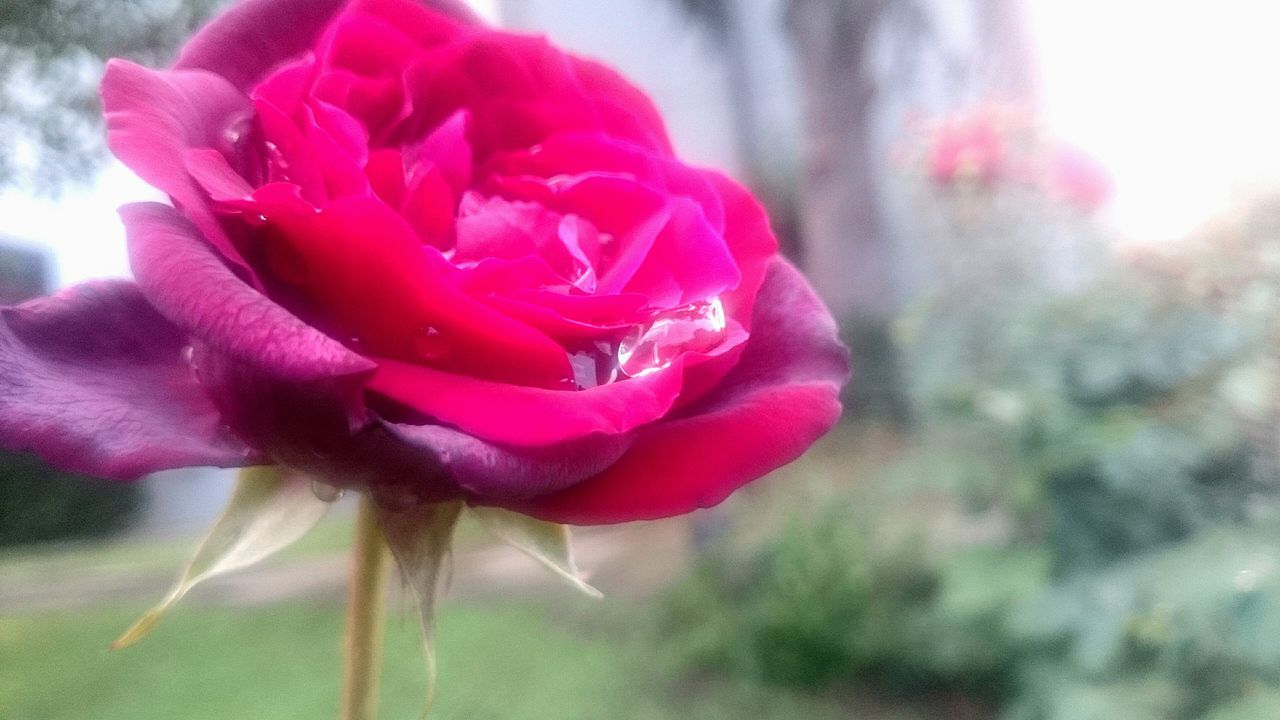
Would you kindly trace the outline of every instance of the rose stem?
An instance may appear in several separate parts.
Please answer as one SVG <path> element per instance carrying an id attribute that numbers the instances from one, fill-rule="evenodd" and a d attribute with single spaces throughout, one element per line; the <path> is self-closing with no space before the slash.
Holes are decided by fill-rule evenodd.
<path id="1" fill-rule="evenodd" d="M 385 598 L 390 555 L 378 523 L 375 507 L 367 495 L 361 494 L 355 528 L 344 645 L 345 661 L 339 720 L 375 720 L 377 712 L 379 671 L 384 632 Z"/>

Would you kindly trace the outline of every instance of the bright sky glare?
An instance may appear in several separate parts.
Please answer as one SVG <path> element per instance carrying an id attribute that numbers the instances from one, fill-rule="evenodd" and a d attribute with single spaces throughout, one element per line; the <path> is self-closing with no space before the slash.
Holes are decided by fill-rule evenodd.
<path id="1" fill-rule="evenodd" d="M 1142 242 L 1177 238 L 1229 204 L 1233 197 L 1252 188 L 1280 182 L 1280 93 L 1276 93 L 1275 69 L 1280 66 L 1280 47 L 1273 39 L 1280 22 L 1280 3 L 1234 0 L 1205 3 L 1181 3 L 1158 0 L 1030 0 L 1042 60 L 1045 118 L 1052 131 L 1090 151 L 1112 170 L 1117 186 L 1112 221 L 1125 236 Z"/>
<path id="2" fill-rule="evenodd" d="M 1112 169 L 1118 187 L 1112 217 L 1123 234 L 1143 241 L 1176 237 L 1224 206 L 1234 193 L 1256 184 L 1280 182 L 1280 93 L 1274 92 L 1274 68 L 1280 67 L 1280 48 L 1270 37 L 1280 24 L 1280 4 L 1242 0 L 1220 0 L 1214 3 L 1170 3 L 1157 0 L 1030 0 L 1042 57 L 1046 119 L 1054 132 L 1093 153 Z M 114 209 L 125 202 L 159 199 L 157 194 L 120 165 L 112 165 L 90 189 L 70 190 L 55 202 L 11 190 L 0 195 L 0 235 L 47 248 L 56 257 L 56 282 L 62 286 L 85 278 L 128 275 L 122 229 Z M 489 19 L 497 18 L 497 0 L 473 0 L 473 5 Z"/>

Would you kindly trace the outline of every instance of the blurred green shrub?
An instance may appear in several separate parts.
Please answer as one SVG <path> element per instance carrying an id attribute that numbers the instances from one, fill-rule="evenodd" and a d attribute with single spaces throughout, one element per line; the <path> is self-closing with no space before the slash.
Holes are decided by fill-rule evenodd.
<path id="1" fill-rule="evenodd" d="M 997 702 L 1002 720 L 1268 720 L 1280 717 L 1280 350 L 1280 200 L 1269 200 L 1181 245 L 1098 262 L 1087 281 L 1076 284 L 1047 281 L 1026 223 L 1004 226 L 1004 238 L 967 224 L 947 242 L 981 238 L 985 244 L 939 272 L 939 279 L 899 321 L 898 334 L 916 427 L 911 450 L 869 478 L 851 483 L 833 463 L 831 497 L 823 512 L 802 514 L 753 552 L 712 552 L 664 604 L 663 625 L 694 667 L 807 687 L 836 683 L 906 694 L 961 693 Z M 987 260 L 1020 243 L 1013 266 Z"/>
<path id="2" fill-rule="evenodd" d="M 873 536 L 874 525 L 862 521 L 864 505 L 835 503 L 818 517 L 794 521 L 760 547 L 745 555 L 725 549 L 705 555 L 694 572 L 668 595 L 660 608 L 660 625 L 686 663 L 695 670 L 732 673 L 749 679 L 798 687 L 820 688 L 835 683 L 871 683 L 892 694 L 955 692 L 988 698 L 1004 696 L 1012 677 L 1015 652 L 1004 624 L 1017 600 L 1043 585 L 1048 563 L 1036 548 L 998 553 L 984 547 L 958 554 L 945 563 L 932 562 L 916 538 L 895 542 Z"/>
<path id="3" fill-rule="evenodd" d="M 106 482 L 53 470 L 32 455 L 0 452 L 0 532 L 0 547 L 103 537 L 126 527 L 142 508 L 144 496 L 141 485 Z"/>

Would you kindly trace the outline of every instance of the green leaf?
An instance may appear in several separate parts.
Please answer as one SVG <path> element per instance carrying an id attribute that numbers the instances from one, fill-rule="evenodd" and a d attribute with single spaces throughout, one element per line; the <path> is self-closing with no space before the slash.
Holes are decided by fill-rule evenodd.
<path id="1" fill-rule="evenodd" d="M 121 649 L 136 643 L 148 634 L 167 610 L 198 584 L 210 578 L 253 565 L 295 542 L 316 525 L 328 508 L 328 504 L 315 497 L 308 479 L 276 467 L 249 467 L 241 471 L 231 499 L 202 542 L 183 573 L 168 595 L 113 643 L 112 649 Z"/>
<path id="2" fill-rule="evenodd" d="M 494 507 L 473 506 L 469 508 L 473 516 L 494 535 L 538 561 L 574 587 L 593 598 L 603 598 L 603 593 L 585 582 L 574 560 L 569 526 L 539 520 L 522 514 Z"/>
<path id="3" fill-rule="evenodd" d="M 413 592 L 418 607 L 428 682 L 424 718 L 434 702 L 436 678 L 436 662 L 434 646 L 435 610 L 446 560 L 450 555 L 454 529 L 462 508 L 462 502 L 436 503 L 405 510 L 378 509 L 382 532 L 407 584 Z"/>

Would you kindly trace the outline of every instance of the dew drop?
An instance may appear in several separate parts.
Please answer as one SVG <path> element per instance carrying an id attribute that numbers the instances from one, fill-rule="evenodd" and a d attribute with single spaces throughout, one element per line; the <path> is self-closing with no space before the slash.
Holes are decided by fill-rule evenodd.
<path id="1" fill-rule="evenodd" d="M 186 345 L 180 352 L 180 356 L 182 360 L 187 366 L 192 377 L 198 382 L 200 381 L 200 368 L 195 347 L 192 345 Z"/>
<path id="2" fill-rule="evenodd" d="M 311 485 L 311 490 L 314 496 L 319 500 L 326 503 L 332 503 L 342 498 L 345 494 L 345 489 L 333 486 L 318 480 L 312 480 Z"/>
<path id="3" fill-rule="evenodd" d="M 226 149 L 233 151 L 237 151 L 251 131 L 253 121 L 251 117 L 243 117 L 227 126 L 222 135 L 222 139 L 225 144 Z"/>
<path id="4" fill-rule="evenodd" d="M 637 325 L 621 340 L 617 355 L 619 368 L 627 377 L 640 377 L 667 367 L 682 353 L 688 351 L 700 352 L 710 350 L 723 340 L 727 325 L 723 306 L 718 297 L 656 314 L 647 324 Z"/>
<path id="5" fill-rule="evenodd" d="M 614 340 L 597 340 L 573 345 L 567 348 L 570 365 L 573 371 L 573 377 L 561 380 L 564 387 L 571 390 L 584 390 L 615 382 L 621 375 L 618 362 L 618 342 Z"/>
<path id="6" fill-rule="evenodd" d="M 283 152 L 275 143 L 268 141 L 264 143 L 266 154 L 268 176 L 271 181 L 280 181 L 287 182 L 291 181 L 290 168 L 289 162 Z"/>

